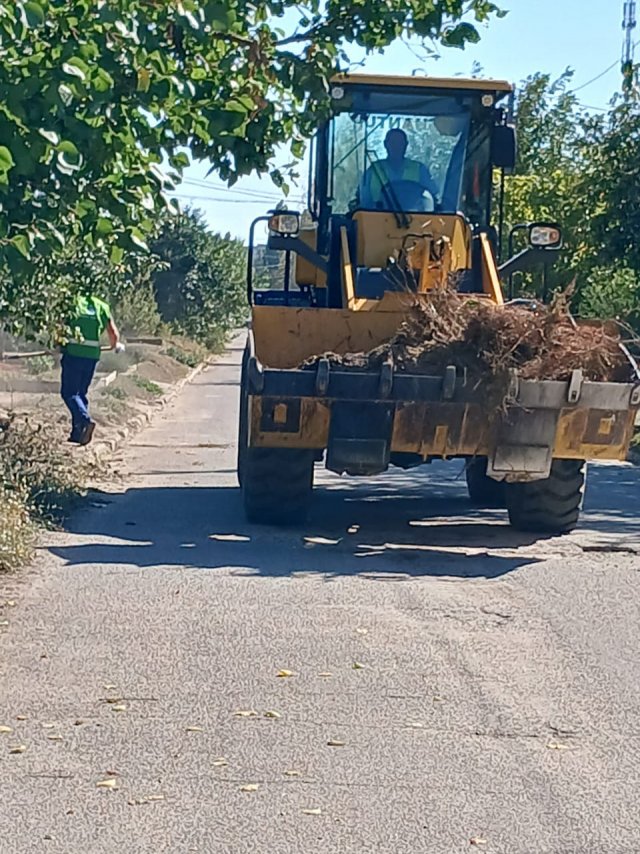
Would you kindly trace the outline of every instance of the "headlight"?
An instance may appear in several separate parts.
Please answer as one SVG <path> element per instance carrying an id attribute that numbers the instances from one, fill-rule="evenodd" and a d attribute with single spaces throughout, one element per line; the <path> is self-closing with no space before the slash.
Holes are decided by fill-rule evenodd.
<path id="1" fill-rule="evenodd" d="M 556 224 L 534 223 L 529 226 L 529 242 L 532 247 L 540 248 L 557 249 L 562 246 L 562 231 Z"/>
<path id="2" fill-rule="evenodd" d="M 274 214 L 269 220 L 269 230 L 279 235 L 293 236 L 298 234 L 300 224 L 300 218 L 298 213 L 287 212 Z"/>

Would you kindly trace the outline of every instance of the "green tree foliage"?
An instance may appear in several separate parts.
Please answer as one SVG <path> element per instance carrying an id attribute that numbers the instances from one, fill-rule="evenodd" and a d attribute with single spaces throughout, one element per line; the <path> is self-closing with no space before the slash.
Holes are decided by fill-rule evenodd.
<path id="1" fill-rule="evenodd" d="M 516 224 L 539 220 L 562 222 L 568 243 L 564 258 L 573 258 L 576 248 L 574 240 L 575 229 L 580 218 L 575 196 L 575 187 L 580 171 L 580 165 L 576 158 L 580 116 L 576 98 L 568 89 L 573 74 L 568 71 L 555 81 L 547 74 L 535 74 L 524 81 L 519 88 L 516 108 L 517 114 L 518 161 L 516 174 L 508 178 L 505 210 L 507 231 Z M 561 263 L 558 268 L 561 277 L 565 268 Z"/>
<path id="2" fill-rule="evenodd" d="M 517 103 L 518 165 L 516 174 L 507 180 L 506 209 L 507 229 L 519 222 L 549 220 L 561 223 L 566 238 L 559 262 L 550 273 L 549 283 L 551 290 L 567 285 L 575 276 L 577 285 L 575 307 L 580 313 L 591 316 L 618 317 L 637 326 L 640 321 L 640 251 L 636 237 L 640 228 L 640 199 L 636 190 L 640 183 L 640 103 L 632 98 L 614 103 L 606 114 L 595 116 L 586 112 L 570 89 L 572 74 L 566 71 L 557 81 L 545 74 L 536 74 L 524 81 L 519 88 Z M 521 278 L 519 287 L 528 292 L 541 293 L 541 278 L 529 275 Z"/>
<path id="3" fill-rule="evenodd" d="M 188 211 L 178 216 L 167 216 L 160 225 L 157 235 L 151 242 L 152 251 L 162 265 L 153 275 L 153 285 L 159 310 L 163 320 L 179 331 L 213 349 L 219 345 L 230 328 L 244 321 L 247 314 L 246 291 L 246 249 L 241 241 L 209 231 L 199 211 Z"/>
<path id="4" fill-rule="evenodd" d="M 353 43 L 370 50 L 381 49 L 406 31 L 459 47 L 479 37 L 468 17 L 482 23 L 499 10 L 488 0 L 388 0 L 384 4 L 282 0 L 175 0 L 0 0 L 0 85 L 4 96 L 0 112 L 0 256 L 15 277 L 31 275 L 31 257 L 61 248 L 69 232 L 87 234 L 94 245 L 109 245 L 113 261 L 121 261 L 124 251 L 143 248 L 155 215 L 164 203 L 162 193 L 190 161 L 185 149 L 231 181 L 254 170 L 267 171 L 276 146 L 287 143 L 296 157 L 325 108 L 328 78 L 345 59 L 344 48 Z M 167 179 L 161 167 L 165 164 L 177 174 Z M 272 169 L 273 180 L 282 185 L 285 177 Z"/>
<path id="5" fill-rule="evenodd" d="M 640 272 L 640 191 L 640 102 L 630 99 L 616 103 L 607 115 L 588 118 L 582 124 L 582 170 L 578 190 L 588 225 L 587 237 L 597 263 L 607 265 L 625 265 Z"/>

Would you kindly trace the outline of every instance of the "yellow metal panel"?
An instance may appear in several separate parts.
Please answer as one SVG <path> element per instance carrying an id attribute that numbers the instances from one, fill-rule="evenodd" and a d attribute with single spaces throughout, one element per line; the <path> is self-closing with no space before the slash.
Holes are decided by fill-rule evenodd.
<path id="1" fill-rule="evenodd" d="M 429 235 L 436 239 L 443 237 L 449 238 L 451 248 L 451 271 L 469 269 L 471 265 L 471 234 L 469 226 L 462 217 L 455 215 L 441 215 L 429 213 L 410 214 L 408 228 L 399 227 L 393 213 L 387 212 L 356 211 L 353 216 L 357 229 L 357 266 L 377 268 L 386 268 L 389 257 L 402 249 L 403 241 L 410 235 Z"/>
<path id="2" fill-rule="evenodd" d="M 320 399 L 302 398 L 301 403 L 300 430 L 296 433 L 272 431 L 261 431 L 262 399 L 252 395 L 249 399 L 250 407 L 250 446 L 256 447 L 302 448 L 309 449 L 324 449 L 328 443 L 330 416 L 330 409 L 328 403 Z"/>
<path id="3" fill-rule="evenodd" d="M 341 261 L 343 296 L 343 302 L 344 306 L 353 311 L 365 307 L 367 300 L 356 298 L 353 274 L 353 267 L 349 247 L 347 230 L 345 226 L 341 226 L 340 230 L 341 246 Z"/>
<path id="4" fill-rule="evenodd" d="M 636 411 L 624 411 L 612 412 L 601 410 L 595 410 L 567 408 L 561 411 L 557 427 L 554 451 L 554 456 L 559 458 L 597 460 L 603 459 L 622 460 L 626 459 L 629 445 L 634 429 Z"/>
<path id="5" fill-rule="evenodd" d="M 482 255 L 482 274 L 483 290 L 496 304 L 500 305 L 504 304 L 504 298 L 492 248 L 488 237 L 485 233 L 481 233 L 480 236 Z"/>
<path id="6" fill-rule="evenodd" d="M 415 403 L 398 403 L 394 419 L 391 448 L 393 452 L 416 453 L 421 454 L 425 459 L 429 456 L 484 455 L 488 454 L 490 426 L 485 412 L 479 406 L 447 403 Z"/>
<path id="7" fill-rule="evenodd" d="M 300 255 L 296 255 L 295 276 L 297 285 L 309 285 L 317 287 L 326 287 L 326 274 L 324 273 Z M 301 241 L 314 251 L 317 251 L 317 224 L 314 223 L 312 226 L 301 229 L 298 235 Z"/>
<path id="8" fill-rule="evenodd" d="M 340 85 L 354 84 L 368 86 L 373 88 L 384 87 L 396 87 L 411 88 L 419 90 L 426 89 L 449 89 L 466 91 L 470 90 L 483 92 L 506 93 L 513 91 L 513 86 L 509 82 L 501 80 L 466 78 L 448 78 L 389 75 L 345 74 L 335 75 L 332 79 L 332 83 Z"/>
<path id="9" fill-rule="evenodd" d="M 276 368 L 296 368 L 306 359 L 329 351 L 341 354 L 352 352 L 367 352 L 392 338 L 406 317 L 407 308 L 406 299 L 404 304 L 394 301 L 391 305 L 383 300 L 379 303 L 373 302 L 374 310 L 354 312 L 343 309 L 297 308 L 278 306 L 253 306 L 252 321 L 257 357 L 264 366 Z"/>

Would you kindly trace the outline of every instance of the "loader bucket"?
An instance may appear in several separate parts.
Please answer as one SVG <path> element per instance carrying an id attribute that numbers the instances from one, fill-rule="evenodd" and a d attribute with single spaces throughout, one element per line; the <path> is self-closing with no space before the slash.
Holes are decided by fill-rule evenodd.
<path id="1" fill-rule="evenodd" d="M 348 353 L 368 352 L 391 339 L 406 318 L 412 299 L 406 296 L 402 302 L 385 303 L 384 309 L 358 312 L 336 309 L 298 308 L 271 306 L 257 306 L 253 308 L 252 327 L 257 358 L 265 368 L 282 369 L 297 368 L 307 359 L 329 352 L 341 355 Z"/>

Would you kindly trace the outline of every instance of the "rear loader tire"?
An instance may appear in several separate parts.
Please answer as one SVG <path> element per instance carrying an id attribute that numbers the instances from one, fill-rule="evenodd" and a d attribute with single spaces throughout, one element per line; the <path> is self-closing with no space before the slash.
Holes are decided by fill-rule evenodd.
<path id="1" fill-rule="evenodd" d="M 305 521 L 310 505 L 313 486 L 314 452 L 309 450 L 272 448 L 247 448 L 243 467 L 242 484 L 245 513 L 248 521 L 253 523 L 275 525 L 299 524 Z"/>
<path id="2" fill-rule="evenodd" d="M 586 478 L 586 462 L 578 460 L 563 460 L 555 459 L 552 464 L 551 473 L 548 479 L 522 483 L 506 483 L 505 488 L 506 500 L 510 523 L 515 528 L 522 531 L 555 534 L 567 533 L 575 529 L 578 523 L 583 501 Z"/>
<path id="3" fill-rule="evenodd" d="M 505 508 L 505 484 L 489 477 L 486 472 L 488 461 L 486 457 L 475 457 L 467 460 L 465 471 L 469 497 L 473 505 L 483 508 Z"/>

